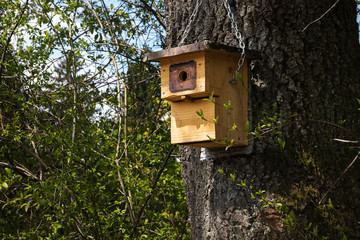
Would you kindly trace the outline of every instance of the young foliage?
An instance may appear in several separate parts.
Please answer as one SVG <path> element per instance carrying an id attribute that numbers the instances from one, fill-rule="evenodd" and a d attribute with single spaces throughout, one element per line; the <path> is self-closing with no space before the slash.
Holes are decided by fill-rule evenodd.
<path id="1" fill-rule="evenodd" d="M 163 1 L 153 1 L 151 5 L 139 5 L 123 2 L 108 4 L 103 1 L 41 1 L 5 2 L 0 2 L 0 13 L 5 17 L 0 20 L 1 31 L 0 40 L 0 194 L 0 239 L 129 239 L 141 238 L 162 239 L 174 239 L 189 236 L 187 212 L 179 164 L 175 159 L 176 149 L 171 148 L 169 132 L 168 104 L 159 97 L 159 80 L 157 67 L 142 62 L 143 54 L 153 46 L 163 44 L 163 25 L 162 20 L 164 5 Z"/>

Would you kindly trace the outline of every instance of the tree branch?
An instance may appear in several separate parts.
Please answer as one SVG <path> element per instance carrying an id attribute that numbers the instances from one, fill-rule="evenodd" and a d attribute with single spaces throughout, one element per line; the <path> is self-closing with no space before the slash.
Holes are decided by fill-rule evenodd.
<path id="1" fill-rule="evenodd" d="M 19 20 L 18 21 L 15 25 L 10 35 L 7 40 L 2 53 L 0 64 L 0 79 L 2 74 L 3 63 L 5 59 L 5 55 L 7 51 L 7 49 L 10 44 L 11 39 L 16 30 L 19 25 L 21 21 L 21 19 L 26 9 L 28 4 L 28 0 L 25 3 L 25 4 L 21 11 Z"/>
<path id="2" fill-rule="evenodd" d="M 175 146 L 174 144 L 168 153 L 162 166 L 158 172 L 158 173 L 155 179 L 151 188 L 152 189 L 148 195 L 146 199 L 144 204 L 140 210 L 136 219 L 136 221 L 134 225 L 133 226 L 132 232 L 130 236 L 131 239 L 136 233 L 136 229 L 142 216 L 143 212 L 156 188 L 158 182 L 164 170 L 167 163 L 170 158 L 171 154 L 175 148 L 176 144 Z"/>
<path id="3" fill-rule="evenodd" d="M 146 10 L 152 13 L 158 21 L 163 28 L 164 28 L 165 30 L 166 26 L 159 11 L 158 12 L 158 8 L 157 10 L 152 9 L 151 6 L 148 5 L 145 0 L 140 0 L 143 4 Z"/>
<path id="4" fill-rule="evenodd" d="M 38 181 L 40 181 L 38 177 L 29 170 L 27 168 L 18 166 L 15 166 L 5 162 L 0 162 L 0 166 L 5 167 L 7 167 L 14 170 L 17 170 L 19 173 L 28 177 L 30 177 Z"/>
<path id="5" fill-rule="evenodd" d="M 42 166 L 52 174 L 54 175 L 54 173 L 47 165 L 40 156 L 39 156 L 34 153 L 28 148 L 23 144 L 21 142 L 21 147 L 27 152 L 38 160 Z"/>
<path id="6" fill-rule="evenodd" d="M 323 196 L 319 202 L 319 204 L 321 204 L 327 195 L 330 191 L 337 183 L 340 179 L 349 169 L 355 162 L 358 158 L 360 154 L 360 150 L 352 161 L 341 174 L 331 186 L 326 192 Z"/>

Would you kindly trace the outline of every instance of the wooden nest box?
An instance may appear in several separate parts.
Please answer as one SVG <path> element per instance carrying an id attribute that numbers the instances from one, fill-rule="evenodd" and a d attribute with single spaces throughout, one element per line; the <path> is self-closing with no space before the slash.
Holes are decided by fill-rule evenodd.
<path id="1" fill-rule="evenodd" d="M 234 78 L 240 56 L 239 52 L 237 48 L 206 41 L 146 54 L 145 60 L 155 61 L 160 62 L 161 68 L 161 98 L 172 102 L 171 107 L 171 144 L 182 144 L 207 148 L 222 147 L 229 145 L 233 138 L 233 146 L 247 146 L 247 140 L 248 132 L 244 130 L 248 121 L 248 62 L 246 57 L 243 65 L 240 70 L 243 80 L 236 83 L 230 81 Z M 213 94 L 213 101 L 207 101 L 203 98 L 208 98 Z M 231 107 L 225 107 L 224 104 L 227 106 L 230 100 Z M 204 119 L 200 119 L 199 113 L 203 115 Z"/>

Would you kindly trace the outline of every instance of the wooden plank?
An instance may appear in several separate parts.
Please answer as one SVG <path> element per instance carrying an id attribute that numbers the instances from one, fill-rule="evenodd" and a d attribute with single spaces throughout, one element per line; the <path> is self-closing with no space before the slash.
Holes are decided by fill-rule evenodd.
<path id="1" fill-rule="evenodd" d="M 205 141 L 209 141 L 208 137 L 215 138 L 216 136 L 214 123 L 199 119 L 199 116 L 196 112 L 202 109 L 204 115 L 207 120 L 212 121 L 215 117 L 215 104 L 211 102 L 205 101 L 201 99 L 197 99 L 192 102 L 188 101 L 184 102 L 173 102 L 171 105 L 171 144 L 178 144 L 191 143 Z"/>
<path id="2" fill-rule="evenodd" d="M 227 146 L 221 142 L 203 141 L 205 142 L 199 142 L 195 143 L 183 144 L 185 145 L 194 147 L 211 148 L 223 148 Z"/>
<path id="3" fill-rule="evenodd" d="M 248 120 L 248 93 L 246 89 L 247 85 L 247 67 L 246 62 L 240 70 L 244 80 L 244 85 L 240 82 L 234 85 L 229 82 L 233 77 L 238 63 L 239 56 L 231 54 L 221 54 L 214 52 L 209 52 L 207 58 L 212 59 L 210 62 L 214 65 L 212 67 L 207 65 L 207 70 L 211 71 L 212 78 L 211 80 L 215 85 L 214 89 L 216 89 L 218 96 L 216 110 L 216 116 L 219 116 L 218 124 L 216 127 L 216 141 L 223 141 L 225 138 L 229 141 L 234 140 L 235 145 L 247 145 L 247 133 L 240 130 L 245 128 Z M 230 99 L 231 105 L 231 109 L 229 110 L 224 107 L 224 104 L 228 104 Z M 234 124 L 238 127 L 238 131 L 230 131 Z"/>

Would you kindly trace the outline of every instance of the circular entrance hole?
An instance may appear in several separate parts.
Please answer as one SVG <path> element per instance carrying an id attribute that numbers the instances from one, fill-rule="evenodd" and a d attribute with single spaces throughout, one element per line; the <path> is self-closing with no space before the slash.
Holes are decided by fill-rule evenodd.
<path id="1" fill-rule="evenodd" d="M 180 82 L 184 82 L 187 78 L 187 73 L 184 71 L 180 71 L 178 75 L 178 79 Z"/>

